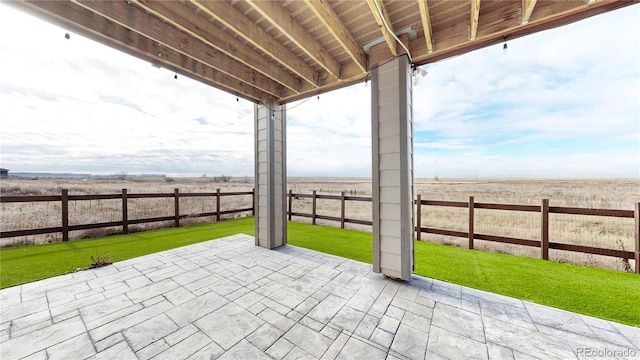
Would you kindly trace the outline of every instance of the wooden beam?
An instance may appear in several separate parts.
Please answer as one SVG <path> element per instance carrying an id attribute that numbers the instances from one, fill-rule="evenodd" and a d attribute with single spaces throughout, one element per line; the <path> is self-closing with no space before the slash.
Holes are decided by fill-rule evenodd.
<path id="1" fill-rule="evenodd" d="M 397 56 L 397 47 L 395 38 L 393 36 L 394 30 L 392 24 L 382 0 L 366 0 L 374 17 L 391 52 L 393 57 Z M 389 29 L 386 28 L 388 24 Z"/>
<path id="2" fill-rule="evenodd" d="M 361 49 L 357 44 L 349 31 L 330 5 L 327 0 L 305 0 L 306 5 L 311 9 L 329 32 L 351 58 L 358 68 L 363 72 L 367 72 L 365 56 Z"/>
<path id="3" fill-rule="evenodd" d="M 75 3 L 64 1 L 22 1 L 9 4 L 38 16 L 42 16 L 46 20 L 65 28 L 69 28 L 91 39 L 141 59 L 157 64 L 206 84 L 252 101 L 258 102 L 268 96 L 266 93 L 248 84 L 237 80 L 207 65 L 186 56 L 170 48 L 164 47 L 153 40 L 101 16 Z"/>
<path id="4" fill-rule="evenodd" d="M 526 25 L 518 25 L 517 21 L 520 2 L 504 2 L 495 13 L 483 14 L 483 27 L 479 30 L 477 40 L 472 42 L 468 41 L 467 32 L 461 28 L 451 27 L 433 32 L 433 38 L 438 40 L 436 49 L 430 54 L 427 50 L 425 40 L 421 37 L 410 41 L 410 49 L 415 64 L 419 66 L 459 55 L 488 46 L 502 43 L 504 34 L 508 34 L 509 39 L 514 39 L 541 31 L 555 28 L 593 16 L 635 4 L 635 1 L 603 1 L 587 4 L 580 1 L 572 2 L 561 1 L 557 2 L 537 2 L 535 14 Z M 495 19 L 503 19 L 499 21 Z"/>
<path id="5" fill-rule="evenodd" d="M 480 1 L 482 0 L 470 0 L 471 4 L 470 26 L 469 35 L 469 40 L 475 40 L 477 36 L 478 25 L 480 6 Z"/>
<path id="6" fill-rule="evenodd" d="M 201 10 L 222 24 L 237 35 L 256 47 L 307 82 L 313 86 L 319 87 L 319 75 L 308 65 L 298 58 L 288 49 L 278 42 L 274 41 L 271 35 L 259 27 L 242 13 L 226 1 L 213 1 L 189 0 Z"/>
<path id="7" fill-rule="evenodd" d="M 293 17 L 293 16 L 282 7 L 280 2 L 259 0 L 246 0 L 246 2 L 266 20 L 306 54 L 315 62 L 324 68 L 335 81 L 341 76 L 340 72 L 341 66 L 331 55 L 326 52 L 320 43 L 309 34 Z"/>
<path id="8" fill-rule="evenodd" d="M 418 0 L 418 2 L 421 18 L 422 25 L 424 33 L 425 42 L 429 53 L 433 52 L 433 44 L 431 24 L 428 5 L 426 0 Z"/>
<path id="9" fill-rule="evenodd" d="M 391 53 L 388 47 L 384 42 L 379 44 L 371 47 L 369 53 L 369 59 L 370 67 L 372 68 L 377 65 L 387 61 L 394 57 Z M 409 34 L 401 34 L 398 39 L 409 49 Z M 405 49 L 401 45 L 398 49 L 397 55 L 401 55 L 406 53 Z"/>
<path id="10" fill-rule="evenodd" d="M 156 4 L 153 0 L 131 0 L 129 5 L 124 1 L 105 2 L 94 6 L 129 6 L 126 11 L 122 10 L 115 22 L 78 5 L 73 1 L 80 1 L 87 6 L 92 3 L 86 0 L 42 1 L 20 0 L 6 3 L 18 7 L 27 8 L 47 19 L 79 33 L 140 58 L 157 63 L 173 71 L 256 102 L 267 97 L 274 97 L 283 103 L 339 88 L 358 81 L 363 81 L 366 74 L 361 63 L 348 61 L 342 65 L 343 82 L 334 81 L 329 72 L 321 71 L 319 77 L 323 82 L 318 86 L 314 63 L 310 66 L 285 49 L 285 54 L 304 64 L 314 82 L 302 78 L 288 66 L 280 65 L 283 60 L 273 61 L 270 54 L 278 54 L 277 42 L 269 37 L 273 49 L 267 54 L 244 41 L 245 36 L 254 37 L 250 28 L 243 37 L 234 33 L 244 25 L 236 25 L 236 30 L 224 28 L 192 0 Z M 483 2 L 483 27 L 476 27 L 476 41 L 468 41 L 470 27 L 467 15 L 459 22 L 431 29 L 432 44 L 437 39 L 437 47 L 430 53 L 426 36 L 408 41 L 415 64 L 420 65 L 462 54 L 479 48 L 501 44 L 505 33 L 511 39 L 559 26 L 637 3 L 629 0 L 612 1 L 608 0 L 586 3 L 579 1 L 537 1 L 535 6 L 528 2 L 529 9 L 533 9 L 526 24 L 519 25 L 518 21 L 526 11 L 520 2 Z M 140 4 L 147 4 L 145 18 L 155 19 L 153 23 L 147 23 L 152 29 L 142 34 L 121 25 L 128 24 L 122 17 L 136 18 L 140 8 Z M 369 60 L 392 58 L 391 49 L 400 54 L 404 50 L 395 42 L 392 48 L 386 42 L 372 49 Z M 158 19 L 154 14 L 161 7 L 171 10 Z M 339 30 L 341 22 L 336 15 L 332 21 L 334 32 Z M 441 3 L 429 2 L 431 13 L 435 14 Z M 220 34 L 227 34 L 225 40 L 213 39 Z M 328 5 L 312 7 L 326 10 L 333 8 Z M 237 11 L 230 1 L 222 4 Z M 285 83 L 275 79 L 288 79 L 288 85 L 280 86 Z M 275 83 L 280 89 L 275 88 L 264 80 Z M 270 73 L 267 69 L 280 70 L 280 73 Z M 246 64 L 254 61 L 261 64 L 252 66 Z M 246 22 L 248 18 L 241 15 L 241 22 Z M 259 28 L 257 33 L 270 34 Z M 468 3 L 464 1 L 462 8 L 467 9 Z M 240 50 L 236 52 L 232 48 L 237 45 Z M 401 35 L 401 43 L 408 44 Z M 381 5 L 383 0 L 374 0 Z M 390 35 L 385 27 L 384 33 Z M 169 37 L 162 38 L 161 33 Z"/>
<path id="11" fill-rule="evenodd" d="M 358 77 L 360 78 L 346 79 L 342 81 L 333 82 L 326 85 L 322 87 L 322 93 L 331 91 L 350 86 L 358 83 L 362 84 L 368 74 L 364 73 Z M 292 102 L 305 99 L 311 96 L 315 96 L 319 92 L 316 90 L 299 94 L 295 94 L 281 98 L 277 101 L 281 104 L 291 103 Z"/>
<path id="12" fill-rule="evenodd" d="M 211 52 L 208 46 L 202 42 L 191 37 L 136 6 L 123 1 L 107 1 L 77 0 L 76 3 L 126 28 L 130 29 L 182 54 L 207 64 L 241 81 L 251 84 L 276 97 L 282 96 L 282 86 L 261 74 L 257 74 L 246 66 L 239 64 L 233 59 L 222 53 Z"/>
<path id="13" fill-rule="evenodd" d="M 525 25 L 528 23 L 534 8 L 537 2 L 537 0 L 522 0 L 522 6 L 520 23 L 521 25 Z"/>
<path id="14" fill-rule="evenodd" d="M 132 0 L 135 4 L 171 25 L 208 45 L 261 74 L 270 78 L 296 94 L 300 89 L 298 79 L 273 62 L 265 61 L 264 57 L 253 48 L 243 42 L 239 42 L 230 34 L 215 26 L 210 22 L 200 16 L 196 16 L 192 9 L 179 2 L 147 0 Z"/>

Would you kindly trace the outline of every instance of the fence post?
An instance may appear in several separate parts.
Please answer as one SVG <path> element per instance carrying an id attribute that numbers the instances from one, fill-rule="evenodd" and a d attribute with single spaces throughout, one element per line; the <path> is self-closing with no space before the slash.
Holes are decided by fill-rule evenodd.
<path id="1" fill-rule="evenodd" d="M 252 216 L 255 216 L 256 201 L 255 200 L 255 188 L 252 188 Z"/>
<path id="2" fill-rule="evenodd" d="M 341 193 L 341 229 L 344 229 L 345 227 L 345 214 L 346 210 L 345 201 L 345 193 L 343 190 Z"/>
<path id="3" fill-rule="evenodd" d="M 470 249 L 474 249 L 474 209 L 475 205 L 473 196 L 469 196 L 469 205 L 468 234 L 468 248 Z"/>
<path id="4" fill-rule="evenodd" d="M 221 197 L 220 196 L 220 188 L 216 189 L 216 221 L 220 221 L 221 220 L 220 211 L 221 211 L 220 202 Z"/>
<path id="5" fill-rule="evenodd" d="M 312 224 L 315 225 L 316 223 L 316 190 L 313 190 L 312 201 Z"/>
<path id="6" fill-rule="evenodd" d="M 549 199 L 542 199 L 541 208 L 541 256 L 543 260 L 548 260 L 549 252 Z"/>
<path id="7" fill-rule="evenodd" d="M 636 202 L 635 205 L 634 217 L 635 221 L 635 257 L 635 273 L 640 275 L 640 202 Z"/>
<path id="8" fill-rule="evenodd" d="M 175 228 L 180 226 L 179 221 L 179 189 L 175 188 L 177 189 L 174 189 L 174 208 L 175 212 L 174 223 Z"/>
<path id="9" fill-rule="evenodd" d="M 417 194 L 416 205 L 416 240 L 420 241 L 421 239 L 421 194 Z"/>
<path id="10" fill-rule="evenodd" d="M 123 234 L 128 234 L 128 200 L 127 189 L 122 189 L 122 212 L 123 224 L 123 228 L 122 230 Z"/>
<path id="11" fill-rule="evenodd" d="M 291 221 L 292 221 L 292 204 L 293 196 L 292 189 L 289 189 L 288 196 L 288 220 Z"/>
<path id="12" fill-rule="evenodd" d="M 69 241 L 69 228 L 68 205 L 68 189 L 62 189 L 61 203 L 62 219 L 62 231 L 63 241 Z"/>

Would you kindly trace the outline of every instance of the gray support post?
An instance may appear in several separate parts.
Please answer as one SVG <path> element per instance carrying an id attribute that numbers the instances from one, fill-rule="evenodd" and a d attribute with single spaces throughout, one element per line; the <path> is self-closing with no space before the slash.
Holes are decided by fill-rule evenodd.
<path id="1" fill-rule="evenodd" d="M 256 245 L 270 249 L 286 244 L 287 234 L 287 225 L 286 218 L 287 214 L 286 187 L 286 107 L 277 103 L 272 99 L 268 99 L 262 104 L 256 104 L 254 108 L 255 123 L 255 234 Z"/>
<path id="2" fill-rule="evenodd" d="M 414 251 L 413 190 L 414 184 L 413 161 L 412 92 L 412 69 L 406 56 L 402 56 L 372 69 L 372 141 L 373 223 L 373 270 L 386 276 L 408 281 L 414 266 Z"/>

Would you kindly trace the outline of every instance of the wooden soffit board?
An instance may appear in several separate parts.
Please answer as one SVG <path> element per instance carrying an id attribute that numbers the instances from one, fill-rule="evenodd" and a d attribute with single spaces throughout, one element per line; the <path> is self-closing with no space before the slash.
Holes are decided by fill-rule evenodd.
<path id="1" fill-rule="evenodd" d="M 272 98 L 281 103 L 287 103 L 366 80 L 372 67 L 409 52 L 415 66 L 434 62 L 522 36 L 557 27 L 637 3 L 631 0 L 525 0 L 515 1 L 475 0 L 418 0 L 414 1 L 362 0 L 343 1 L 331 0 L 242 1 L 202 0 L 159 1 L 153 0 L 121 0 L 105 1 L 83 0 L 13 0 L 5 3 L 142 59 L 254 102 Z"/>

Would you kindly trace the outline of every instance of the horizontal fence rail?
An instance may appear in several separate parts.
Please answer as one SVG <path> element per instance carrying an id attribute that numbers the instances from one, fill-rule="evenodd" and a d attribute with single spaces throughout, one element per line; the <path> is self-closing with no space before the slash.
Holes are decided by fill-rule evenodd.
<path id="1" fill-rule="evenodd" d="M 549 207 L 549 199 L 543 199 L 540 205 L 529 205 L 482 203 L 475 203 L 474 198 L 470 197 L 468 202 L 431 200 L 421 200 L 421 195 L 417 195 L 416 203 L 416 239 L 421 241 L 421 234 L 424 233 L 464 238 L 468 238 L 468 249 L 474 249 L 474 241 L 477 240 L 541 248 L 541 259 L 549 260 L 549 249 L 561 250 L 629 259 L 635 259 L 635 273 L 640 274 L 640 203 L 636 203 L 635 210 L 592 209 L 568 207 Z M 634 232 L 635 236 L 635 251 L 628 251 L 562 243 L 550 241 L 549 236 L 549 213 L 613 217 L 622 218 L 635 218 Z M 345 202 L 350 201 L 359 201 L 372 202 L 372 197 L 352 196 L 346 196 L 344 191 L 339 195 L 322 195 L 314 191 L 310 194 L 293 193 L 290 189 L 288 196 L 288 218 L 291 222 L 293 216 L 310 218 L 313 225 L 318 219 L 339 222 L 341 228 L 345 228 L 345 223 L 351 223 L 365 225 L 372 225 L 371 221 L 346 218 L 345 213 Z M 523 239 L 519 238 L 478 233 L 474 231 L 474 209 L 482 209 L 540 213 L 540 222 L 541 240 Z M 468 231 L 459 231 L 422 226 L 422 206 L 451 207 L 469 209 Z M 317 199 L 340 201 L 341 217 L 321 215 L 317 213 Z M 296 212 L 292 211 L 294 200 L 311 199 L 311 213 Z"/>
<path id="2" fill-rule="evenodd" d="M 540 248 L 540 258 L 549 260 L 549 249 L 600 255 L 635 260 L 635 273 L 640 274 L 640 203 L 635 203 L 635 210 L 595 209 L 568 207 L 551 207 L 548 199 L 542 199 L 540 205 L 526 205 L 483 203 L 476 203 L 471 196 L 468 202 L 431 200 L 424 200 L 417 194 L 416 204 L 416 215 L 415 238 L 420 241 L 422 233 L 441 235 L 468 239 L 468 249 L 474 249 L 474 241 L 478 240 Z M 62 232 L 64 241 L 68 240 L 70 231 L 122 226 L 122 233 L 128 233 L 128 225 L 166 221 L 173 221 L 176 227 L 180 226 L 180 220 L 189 217 L 215 217 L 218 222 L 222 215 L 246 212 L 255 213 L 255 196 L 253 191 L 237 192 L 221 192 L 219 188 L 213 193 L 180 193 L 178 188 L 172 193 L 128 193 L 124 188 L 121 194 L 89 195 L 69 195 L 67 190 L 62 190 L 61 195 L 38 196 L 0 196 L 0 203 L 49 202 L 61 202 L 61 226 L 0 232 L 0 238 L 4 238 Z M 554 242 L 549 239 L 549 213 L 560 214 L 598 216 L 634 219 L 634 251 L 603 248 Z M 345 191 L 338 195 L 318 194 L 315 190 L 310 194 L 294 193 L 289 189 L 287 215 L 290 222 L 295 217 L 310 218 L 313 225 L 319 220 L 339 222 L 341 228 L 345 228 L 345 224 L 354 224 L 372 226 L 372 220 L 348 218 L 346 214 L 346 202 L 372 202 L 372 197 L 346 195 Z M 540 213 L 540 240 L 527 239 L 478 233 L 474 231 L 475 209 L 482 209 L 536 213 Z M 69 201 L 102 200 L 122 199 L 122 221 L 69 225 Z M 422 226 L 422 206 L 468 208 L 468 231 L 460 231 Z M 143 198 L 174 198 L 174 215 L 141 219 L 128 219 L 128 200 Z M 215 197 L 217 211 L 186 215 L 180 213 L 180 199 L 190 197 Z M 252 196 L 252 207 L 220 211 L 221 198 L 229 196 L 248 196 Z M 340 216 L 317 214 L 317 200 L 331 200 L 340 202 Z M 292 210 L 295 200 L 311 200 L 311 214 Z"/>
<path id="3" fill-rule="evenodd" d="M 344 230 L 346 222 L 347 223 L 372 226 L 373 224 L 371 220 L 367 220 L 348 218 L 346 216 L 346 202 L 349 201 L 372 202 L 372 197 L 354 196 L 347 196 L 345 191 L 340 194 L 342 195 L 325 195 L 319 194 L 315 191 L 310 194 L 304 194 L 294 193 L 289 189 L 288 196 L 288 218 L 291 222 L 293 216 L 311 218 L 312 224 L 316 224 L 316 219 L 340 222 L 340 227 Z M 340 217 L 323 215 L 317 214 L 317 199 L 334 200 L 340 201 Z M 293 212 L 292 209 L 294 200 L 299 200 L 302 199 L 312 199 L 312 213 Z"/>
<path id="4" fill-rule="evenodd" d="M 169 221 L 173 221 L 174 227 L 180 227 L 180 219 L 203 217 L 216 217 L 216 221 L 220 221 L 223 215 L 248 212 L 254 215 L 254 208 L 255 200 L 253 191 L 237 192 L 222 192 L 218 188 L 216 192 L 190 193 L 182 193 L 176 188 L 173 193 L 129 193 L 124 188 L 120 194 L 70 195 L 67 189 L 63 189 L 61 195 L 45 196 L 0 196 L 0 203 L 54 202 L 61 203 L 61 226 L 43 228 L 7 231 L 0 232 L 0 238 L 4 238 L 55 233 L 62 233 L 63 241 L 69 241 L 69 232 L 74 231 L 113 227 L 122 227 L 122 234 L 128 234 L 130 225 Z M 69 225 L 69 201 L 106 200 L 113 200 L 122 199 L 122 220 L 118 221 Z M 130 199 L 152 199 L 155 198 L 174 198 L 174 213 L 168 216 L 134 219 L 129 219 L 128 211 Z M 215 199 L 216 211 L 193 214 L 180 214 L 180 198 L 207 197 Z M 232 196 L 252 196 L 252 207 L 226 210 L 221 210 L 221 198 Z"/>
<path id="5" fill-rule="evenodd" d="M 541 248 L 541 259 L 549 260 L 549 249 L 561 250 L 628 259 L 633 259 L 635 263 L 634 273 L 640 274 L 640 203 L 635 203 L 635 210 L 594 209 L 567 207 L 549 207 L 549 199 L 541 199 L 541 206 L 483 203 L 474 203 L 474 197 L 469 197 L 469 202 L 459 202 L 422 200 L 420 194 L 415 201 L 417 211 L 416 218 L 416 239 L 420 241 L 422 233 L 443 235 L 468 239 L 468 249 L 474 249 L 474 240 L 480 240 Z M 634 224 L 635 250 L 630 251 L 595 247 L 554 242 L 549 239 L 549 213 L 562 214 L 596 216 L 624 218 L 630 218 L 635 219 Z M 474 209 L 485 209 L 509 211 L 531 212 L 540 213 L 540 240 L 525 239 L 485 234 L 481 234 L 474 231 Z M 468 232 L 440 229 L 422 226 L 421 219 L 422 206 L 456 207 L 468 209 Z"/>

